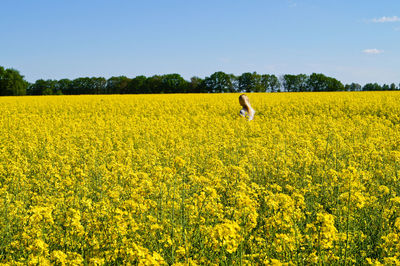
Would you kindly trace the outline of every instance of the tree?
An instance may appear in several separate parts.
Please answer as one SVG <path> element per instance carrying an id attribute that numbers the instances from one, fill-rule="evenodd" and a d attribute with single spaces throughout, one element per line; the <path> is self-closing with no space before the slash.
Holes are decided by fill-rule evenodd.
<path id="1" fill-rule="evenodd" d="M 182 78 L 179 74 L 166 74 L 161 77 L 161 87 L 164 93 L 183 93 L 187 91 L 188 83 L 187 81 Z"/>
<path id="2" fill-rule="evenodd" d="M 296 76 L 296 80 L 298 89 L 297 91 L 302 92 L 310 91 L 308 84 L 309 76 L 305 74 L 299 74 Z"/>
<path id="3" fill-rule="evenodd" d="M 232 78 L 235 76 L 227 74 L 221 71 L 217 72 L 216 72 L 209 77 L 205 78 L 204 83 L 204 85 L 208 93 L 209 92 L 219 93 L 226 92 L 234 92 L 235 90 L 233 85 Z"/>
<path id="4" fill-rule="evenodd" d="M 145 83 L 143 87 L 144 91 L 139 93 L 164 93 L 164 91 L 162 88 L 162 76 L 156 75 L 153 76 L 148 78 L 147 78 Z"/>
<path id="5" fill-rule="evenodd" d="M 103 77 L 92 77 L 90 80 L 90 84 L 92 88 L 91 89 L 91 93 L 94 94 L 105 94 L 106 92 L 106 88 L 107 82 L 105 78 Z"/>
<path id="6" fill-rule="evenodd" d="M 265 75 L 261 75 L 261 80 L 260 82 L 263 89 L 262 91 L 269 92 L 276 92 L 280 90 L 281 85 L 278 78 L 274 75 L 263 74 Z"/>
<path id="7" fill-rule="evenodd" d="M 125 76 L 120 76 L 116 77 L 112 77 L 107 80 L 105 88 L 105 93 L 110 94 L 121 94 L 130 93 L 129 90 L 129 84 L 131 80 Z"/>
<path id="8" fill-rule="evenodd" d="M 62 79 L 57 82 L 56 87 L 57 94 L 64 94 L 68 95 L 73 94 L 73 92 L 72 81 L 69 79 Z"/>
<path id="9" fill-rule="evenodd" d="M 129 81 L 128 85 L 127 86 L 127 93 L 133 94 L 146 93 L 146 87 L 145 89 L 147 79 L 145 76 L 141 75 L 142 76 L 137 76 Z"/>
<path id="10" fill-rule="evenodd" d="M 308 76 L 304 74 L 295 75 L 287 74 L 282 77 L 282 84 L 286 92 L 294 92 L 307 91 L 308 81 Z"/>
<path id="11" fill-rule="evenodd" d="M 386 91 L 390 90 L 390 89 L 389 85 L 385 84 L 382 86 L 382 90 Z"/>
<path id="12" fill-rule="evenodd" d="M 344 85 L 341 82 L 334 78 L 330 77 L 328 77 L 322 74 L 312 73 L 309 78 L 308 81 L 308 87 L 310 91 L 341 91 L 345 89 Z"/>
<path id="13" fill-rule="evenodd" d="M 29 83 L 23 79 L 23 77 L 17 70 L 13 69 L 4 69 L 4 68 L 0 66 L 0 96 L 13 96 L 26 95 L 27 90 Z"/>
<path id="14" fill-rule="evenodd" d="M 73 93 L 71 94 L 96 94 L 105 93 L 106 83 L 106 82 L 105 78 L 101 77 L 96 78 L 96 77 L 91 78 L 87 77 L 82 77 L 73 80 L 71 85 L 73 89 Z"/>
<path id="15" fill-rule="evenodd" d="M 350 84 L 346 84 L 345 89 L 347 91 L 361 91 L 362 87 L 360 84 L 356 83 L 352 83 Z"/>
<path id="16" fill-rule="evenodd" d="M 190 79 L 190 83 L 188 85 L 189 87 L 188 92 L 193 93 L 198 93 L 207 92 L 204 90 L 203 83 L 203 79 L 195 76 Z"/>
<path id="17" fill-rule="evenodd" d="M 375 83 L 367 83 L 367 85 L 366 83 L 362 89 L 364 91 L 378 91 L 382 90 L 382 88 L 379 84 Z"/>
<path id="18" fill-rule="evenodd" d="M 288 74 L 278 77 L 274 75 L 265 74 L 261 75 L 256 72 L 246 72 L 237 77 L 237 76 L 219 71 L 204 79 L 194 76 L 188 82 L 177 73 L 161 75 L 155 75 L 151 77 L 146 77 L 142 75 L 131 79 L 124 76 L 112 77 L 107 80 L 102 77 L 82 77 L 71 80 L 67 79 L 55 80 L 47 80 L 39 79 L 34 84 L 30 84 L 24 80 L 17 70 L 11 69 L 6 69 L 0 66 L 0 95 L 24 95 L 27 93 L 31 95 L 88 94 L 120 94 L 133 93 L 137 94 L 156 93 L 214 93 L 237 92 L 279 92 L 283 86 L 283 91 L 292 92 L 317 91 L 355 91 L 400 90 L 400 83 L 398 87 L 393 83 L 380 85 L 376 83 L 369 83 L 362 86 L 357 83 L 346 84 L 346 87 L 338 80 L 320 73 L 313 73 L 309 76 L 305 74 L 292 75 Z"/>
<path id="19" fill-rule="evenodd" d="M 57 87 L 57 83 L 59 83 L 55 80 L 46 80 L 40 79 L 35 82 L 35 83 L 30 85 L 28 89 L 30 95 L 50 95 L 57 94 L 58 92 Z"/>
<path id="20" fill-rule="evenodd" d="M 312 91 L 316 92 L 321 91 L 326 91 L 327 84 L 327 78 L 326 76 L 322 74 L 313 73 L 310 75 L 309 82 L 309 90 Z"/>
<path id="21" fill-rule="evenodd" d="M 255 72 L 251 73 L 247 72 L 238 77 L 238 87 L 237 91 L 242 92 L 259 92 L 263 91 L 262 85 L 261 82 L 261 76 Z"/>
<path id="22" fill-rule="evenodd" d="M 72 89 L 71 91 L 73 95 L 86 94 L 90 93 L 90 88 L 87 86 L 89 85 L 88 82 L 89 78 L 85 78 L 81 77 L 82 78 L 77 78 L 73 80 L 72 79 L 71 85 Z"/>
<path id="23" fill-rule="evenodd" d="M 395 84 L 393 82 L 390 86 L 390 90 L 396 90 L 397 89 Z"/>
<path id="24" fill-rule="evenodd" d="M 231 85 L 228 92 L 238 92 L 238 77 L 233 74 L 228 74 L 231 84 Z"/>

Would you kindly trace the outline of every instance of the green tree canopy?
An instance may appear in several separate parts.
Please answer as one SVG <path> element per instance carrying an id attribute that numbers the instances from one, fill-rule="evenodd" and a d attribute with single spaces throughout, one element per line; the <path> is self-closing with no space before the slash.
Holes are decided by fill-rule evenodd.
<path id="1" fill-rule="evenodd" d="M 188 82 L 184 79 L 178 74 L 166 74 L 161 77 L 161 92 L 166 93 L 183 93 L 187 91 L 188 86 Z"/>
<path id="2" fill-rule="evenodd" d="M 27 89 L 29 84 L 17 70 L 13 69 L 4 69 L 6 68 L 0 66 L 0 96 L 13 96 L 26 95 Z"/>
<path id="3" fill-rule="evenodd" d="M 361 91 L 362 87 L 360 84 L 356 83 L 352 83 L 350 84 L 346 84 L 345 89 L 347 91 Z"/>
<path id="4" fill-rule="evenodd" d="M 278 78 L 274 75 L 264 74 L 265 75 L 261 75 L 261 85 L 263 89 L 264 92 L 276 92 L 280 91 L 281 84 L 280 83 Z"/>
<path id="5" fill-rule="evenodd" d="M 189 87 L 189 91 L 187 92 L 195 93 L 199 93 L 206 92 L 204 88 L 203 83 L 204 80 L 202 78 L 194 76 L 190 80 Z"/>
<path id="6" fill-rule="evenodd" d="M 58 81 L 56 80 L 47 80 L 39 79 L 28 87 L 28 91 L 30 95 L 46 95 L 61 94 L 61 91 L 57 90 L 57 85 Z"/>
<path id="7" fill-rule="evenodd" d="M 107 94 L 118 94 L 129 93 L 129 84 L 131 80 L 125 76 L 120 76 L 116 77 L 112 77 L 107 80 L 105 89 Z"/>
<path id="8" fill-rule="evenodd" d="M 345 88 L 343 84 L 341 82 L 334 78 L 330 77 L 328 77 L 322 74 L 312 73 L 309 78 L 308 81 L 308 85 L 309 91 L 343 91 Z"/>
<path id="9" fill-rule="evenodd" d="M 286 92 L 295 92 L 306 91 L 306 87 L 305 85 L 307 81 L 307 75 L 303 74 L 296 75 L 289 74 L 285 74 L 282 78 L 282 84 Z"/>
<path id="10" fill-rule="evenodd" d="M 390 88 L 390 90 L 396 90 L 397 89 L 395 84 L 393 83 L 391 83 Z"/>
<path id="11" fill-rule="evenodd" d="M 378 91 L 382 90 L 382 87 L 377 83 L 368 83 L 364 85 L 362 89 L 364 91 Z"/>
<path id="12" fill-rule="evenodd" d="M 143 93 L 147 93 L 146 88 L 145 89 L 147 79 L 145 76 L 141 75 L 140 76 L 136 76 L 136 77 L 130 80 L 127 86 L 127 93 L 136 94 Z"/>
<path id="13" fill-rule="evenodd" d="M 67 94 L 68 95 L 73 94 L 73 92 L 72 81 L 69 79 L 62 79 L 57 82 L 56 87 L 57 94 L 60 94 L 59 91 L 63 94 Z"/>
<path id="14" fill-rule="evenodd" d="M 147 78 L 145 83 L 143 87 L 144 91 L 139 93 L 159 93 L 163 92 L 162 89 L 162 76 L 158 75 L 154 75 L 151 77 Z"/>
<path id="15" fill-rule="evenodd" d="M 261 76 L 255 72 L 251 73 L 247 72 L 242 74 L 242 75 L 238 77 L 238 91 L 241 92 L 258 92 L 265 91 L 262 86 L 261 80 Z"/>
<path id="16" fill-rule="evenodd" d="M 205 78 L 204 83 L 205 87 L 208 92 L 220 93 L 225 92 L 234 92 L 235 90 L 234 86 L 233 85 L 233 77 L 235 76 L 227 74 L 221 71 L 217 72 L 216 72 L 209 77 Z"/>
<path id="17" fill-rule="evenodd" d="M 305 74 L 299 74 L 295 75 L 289 74 L 284 75 L 279 78 L 272 74 L 259 74 L 256 72 L 246 72 L 238 76 L 220 71 L 214 73 L 210 76 L 203 79 L 195 76 L 188 81 L 184 79 L 181 75 L 176 73 L 160 75 L 155 75 L 148 77 L 142 75 L 131 78 L 124 76 L 112 77 L 107 80 L 102 77 L 80 77 L 73 80 L 66 79 L 56 80 L 50 80 L 39 79 L 35 83 L 31 84 L 25 81 L 18 71 L 14 69 L 6 69 L 0 66 L 0 95 L 55 95 L 64 94 L 68 95 L 87 94 L 137 94 L 160 93 L 216 93 L 239 92 L 280 92 L 282 87 L 284 91 L 290 92 L 321 91 L 357 91 L 400 90 L 400 83 L 398 87 L 393 83 L 380 85 L 376 83 L 369 83 L 362 86 L 357 83 L 346 84 L 346 87 L 338 80 L 320 73 L 313 73 L 309 76 Z"/>

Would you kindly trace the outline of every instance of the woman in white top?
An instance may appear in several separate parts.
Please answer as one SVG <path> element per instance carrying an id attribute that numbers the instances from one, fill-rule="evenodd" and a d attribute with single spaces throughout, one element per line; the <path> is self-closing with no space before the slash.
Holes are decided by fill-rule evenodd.
<path id="1" fill-rule="evenodd" d="M 251 107 L 249 99 L 246 94 L 243 94 L 239 96 L 239 102 L 242 107 L 243 107 L 240 111 L 240 115 L 244 117 L 246 116 L 246 112 L 247 113 L 248 119 L 249 121 L 253 119 L 255 114 L 255 110 Z"/>

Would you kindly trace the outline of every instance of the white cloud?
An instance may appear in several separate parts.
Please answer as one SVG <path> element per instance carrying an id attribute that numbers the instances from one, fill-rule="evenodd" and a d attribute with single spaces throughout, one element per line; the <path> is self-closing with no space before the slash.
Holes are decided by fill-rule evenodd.
<path id="1" fill-rule="evenodd" d="M 372 22 L 377 23 L 396 22 L 399 22 L 400 20 L 400 18 L 396 16 L 389 17 L 383 16 L 384 17 L 376 18 L 372 19 Z"/>
<path id="2" fill-rule="evenodd" d="M 368 54 L 380 54 L 384 52 L 383 50 L 379 50 L 374 48 L 375 49 L 365 49 L 364 48 L 363 53 Z"/>

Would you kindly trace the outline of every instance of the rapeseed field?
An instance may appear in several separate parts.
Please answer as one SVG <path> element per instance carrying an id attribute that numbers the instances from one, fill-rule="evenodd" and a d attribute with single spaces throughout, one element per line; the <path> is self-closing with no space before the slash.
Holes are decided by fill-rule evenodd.
<path id="1" fill-rule="evenodd" d="M 256 114 L 253 122 L 239 116 L 238 94 L 137 95 L 6 97 L 0 98 L 0 265 L 243 265 L 378 264 L 400 265 L 400 92 L 337 92 L 332 93 L 300 93 L 248 94 Z"/>

